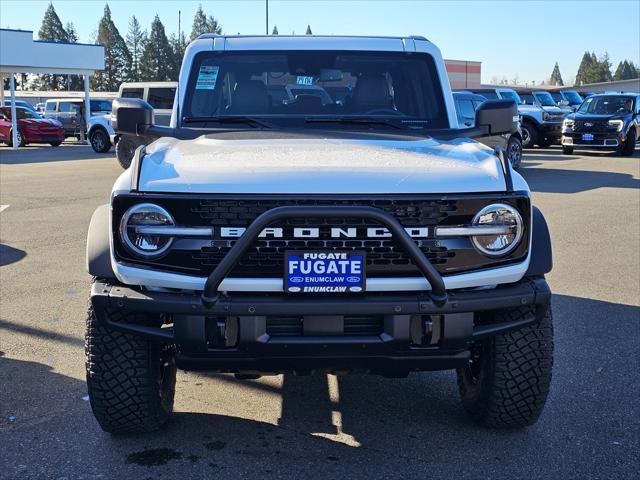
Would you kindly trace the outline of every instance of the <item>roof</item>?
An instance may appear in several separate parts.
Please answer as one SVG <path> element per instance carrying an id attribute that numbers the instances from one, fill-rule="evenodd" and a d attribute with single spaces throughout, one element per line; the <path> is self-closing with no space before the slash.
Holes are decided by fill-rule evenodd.
<path id="1" fill-rule="evenodd" d="M 81 98 L 77 97 L 61 97 L 59 98 L 50 98 L 46 99 L 44 103 L 48 102 L 52 102 L 56 101 L 61 102 L 67 102 L 84 103 L 84 97 Z M 90 101 L 98 101 L 102 100 L 105 101 L 112 100 L 114 99 L 108 98 L 90 98 Z"/>
<path id="2" fill-rule="evenodd" d="M 253 38 L 268 39 L 276 41 L 283 38 L 294 38 L 299 39 L 308 38 L 356 38 L 361 39 L 365 38 L 378 39 L 399 39 L 397 40 L 410 39 L 428 41 L 424 36 L 415 35 L 403 36 L 376 36 L 354 35 L 266 35 L 262 34 L 250 35 L 222 35 L 210 33 L 203 34 L 196 38 L 196 40 L 202 39 L 227 38 Z"/>

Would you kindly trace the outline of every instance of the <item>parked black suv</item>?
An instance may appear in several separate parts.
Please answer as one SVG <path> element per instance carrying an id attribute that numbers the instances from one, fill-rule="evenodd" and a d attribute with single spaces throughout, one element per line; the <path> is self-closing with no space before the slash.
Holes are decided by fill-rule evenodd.
<path id="1" fill-rule="evenodd" d="M 633 154 L 640 131 L 640 94 L 599 94 L 586 99 L 575 113 L 568 115 L 563 124 L 562 133 L 562 146 L 564 154 L 571 154 L 575 148 L 604 149 L 617 149 L 622 156 L 629 156 Z"/>

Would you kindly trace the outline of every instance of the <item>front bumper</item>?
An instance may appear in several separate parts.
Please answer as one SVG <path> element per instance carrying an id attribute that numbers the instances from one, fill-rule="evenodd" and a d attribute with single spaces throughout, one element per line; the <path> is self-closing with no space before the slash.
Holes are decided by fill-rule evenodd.
<path id="1" fill-rule="evenodd" d="M 575 133 L 571 132 L 564 132 L 562 136 L 561 142 L 563 146 L 569 146 L 585 148 L 605 148 L 607 149 L 616 148 L 623 144 L 626 138 L 622 132 L 616 133 L 612 132 L 598 133 L 593 133 L 593 140 L 589 141 L 582 140 L 583 133 L 589 133 L 587 132 L 579 132 Z"/>
<path id="2" fill-rule="evenodd" d="M 539 129 L 542 134 L 547 137 L 554 139 L 560 139 L 562 132 L 562 123 L 543 122 L 539 124 Z"/>
<path id="3" fill-rule="evenodd" d="M 178 352 L 176 360 L 180 367 L 191 370 L 203 369 L 227 372 L 302 372 L 319 369 L 334 371 L 364 371 L 390 374 L 415 370 L 448 369 L 463 365 L 469 360 L 469 342 L 531 325 L 539 320 L 549 306 L 551 293 L 545 279 L 535 278 L 495 288 L 448 292 L 448 301 L 440 307 L 424 293 L 330 296 L 295 296 L 283 294 L 238 294 L 221 296 L 213 303 L 203 302 L 201 296 L 191 293 L 150 292 L 108 283 L 94 283 L 90 299 L 99 322 L 109 328 L 177 345 Z M 369 316 L 378 318 L 381 328 L 379 332 L 349 336 L 344 328 L 347 316 Z M 121 313 L 163 314 L 167 322 L 164 328 L 114 321 Z M 294 316 L 301 324 L 299 335 L 277 335 L 268 327 L 274 319 Z M 517 320 L 499 323 L 486 323 L 483 313 L 503 309 L 527 309 L 528 313 Z M 428 326 L 431 330 L 427 336 L 422 329 Z"/>

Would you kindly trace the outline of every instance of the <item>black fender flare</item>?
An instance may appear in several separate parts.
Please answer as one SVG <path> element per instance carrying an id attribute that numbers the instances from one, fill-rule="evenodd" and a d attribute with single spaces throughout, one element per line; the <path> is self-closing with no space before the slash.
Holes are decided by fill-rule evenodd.
<path id="1" fill-rule="evenodd" d="M 109 227 L 110 217 L 110 205 L 106 204 L 98 207 L 94 212 L 91 219 L 88 232 L 86 254 L 87 270 L 90 275 L 101 278 L 112 279 L 116 278 L 111 265 L 110 246 L 110 231 Z"/>
<path id="2" fill-rule="evenodd" d="M 536 207 L 532 205 L 532 238 L 530 248 L 531 253 L 529 266 L 525 276 L 539 276 L 550 272 L 553 266 L 552 255 L 552 247 L 549 229 L 546 221 L 540 210 Z"/>

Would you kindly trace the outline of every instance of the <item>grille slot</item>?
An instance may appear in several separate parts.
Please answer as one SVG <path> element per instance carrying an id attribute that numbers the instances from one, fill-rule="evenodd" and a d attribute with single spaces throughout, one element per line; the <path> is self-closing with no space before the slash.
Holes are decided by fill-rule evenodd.
<path id="1" fill-rule="evenodd" d="M 343 336 L 375 336 L 379 335 L 383 332 L 384 324 L 384 320 L 382 316 L 343 316 L 344 325 Z M 266 319 L 266 333 L 273 337 L 303 336 L 304 324 L 304 318 L 299 316 L 275 317 L 268 316 Z"/>

